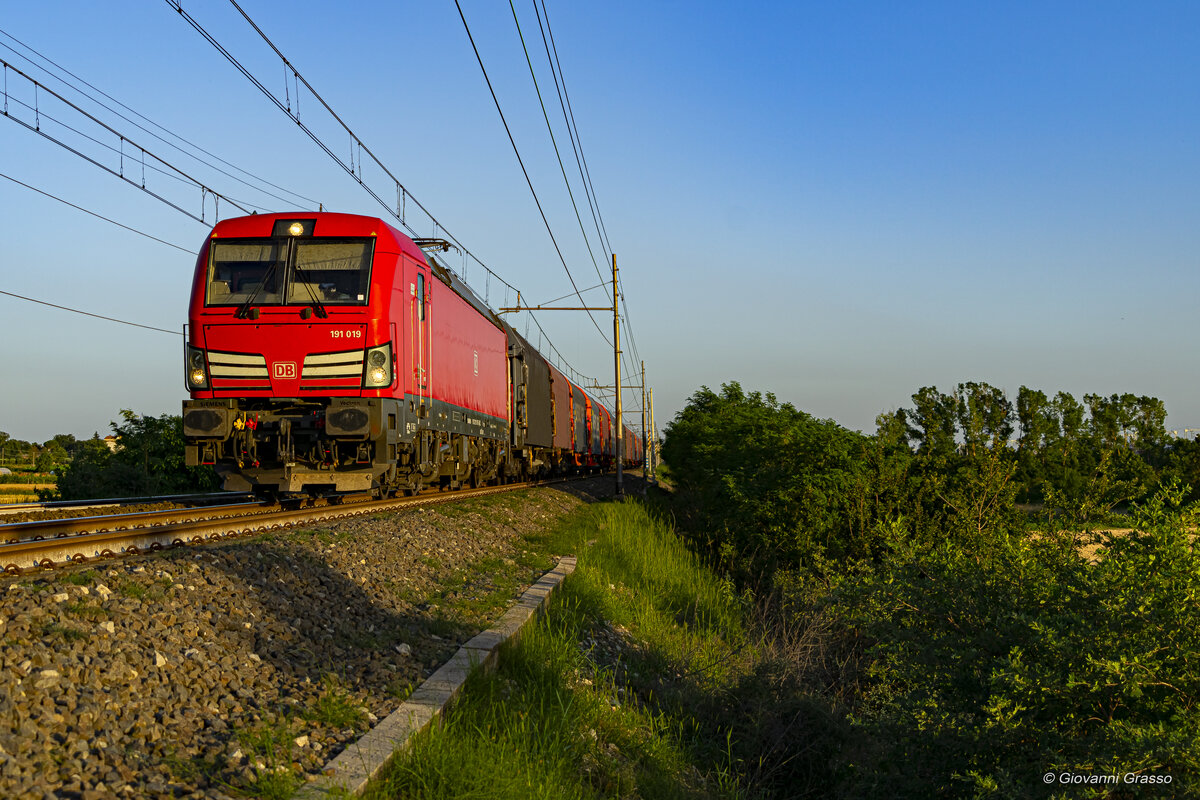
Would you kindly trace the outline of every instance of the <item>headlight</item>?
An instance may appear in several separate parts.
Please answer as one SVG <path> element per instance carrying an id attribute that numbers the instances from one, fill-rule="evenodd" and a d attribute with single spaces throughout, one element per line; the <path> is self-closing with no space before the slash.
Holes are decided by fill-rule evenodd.
<path id="1" fill-rule="evenodd" d="M 392 380 L 392 363 L 391 342 L 366 350 L 366 365 L 363 378 L 363 388 L 378 388 L 391 386 Z"/>
<path id="2" fill-rule="evenodd" d="M 208 376 L 205 361 L 205 351 L 188 345 L 186 349 L 186 383 L 189 391 L 208 389 Z"/>

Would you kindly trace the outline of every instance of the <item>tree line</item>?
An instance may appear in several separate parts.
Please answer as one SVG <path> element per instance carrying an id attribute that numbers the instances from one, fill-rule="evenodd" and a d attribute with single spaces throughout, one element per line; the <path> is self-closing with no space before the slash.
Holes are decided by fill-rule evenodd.
<path id="1" fill-rule="evenodd" d="M 14 467 L 22 463 L 40 473 L 53 473 L 57 489 L 37 491 L 41 499 L 62 499 L 67 500 L 175 494 L 218 490 L 220 482 L 211 467 L 189 467 L 185 465 L 182 417 L 178 415 L 145 416 L 126 409 L 121 411 L 121 420 L 112 422 L 113 447 L 96 433 L 89 439 L 78 439 L 70 434 L 59 434 L 41 445 L 11 439 L 6 433 L 0 432 L 0 453 L 13 453 Z"/>
<path id="2" fill-rule="evenodd" d="M 59 434 L 41 444 L 13 438 L 6 432 L 0 430 L 0 466 L 15 470 L 19 469 L 30 470 L 40 473 L 49 473 L 69 462 L 83 444 L 72 434 Z"/>

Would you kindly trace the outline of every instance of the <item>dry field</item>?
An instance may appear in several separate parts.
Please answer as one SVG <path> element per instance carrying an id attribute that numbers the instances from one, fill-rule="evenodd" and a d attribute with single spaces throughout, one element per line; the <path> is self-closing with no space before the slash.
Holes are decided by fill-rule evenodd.
<path id="1" fill-rule="evenodd" d="M 35 502 L 39 499 L 36 494 L 36 489 L 54 489 L 56 485 L 52 483 L 42 483 L 40 484 L 0 484 L 0 505 L 30 502 Z"/>

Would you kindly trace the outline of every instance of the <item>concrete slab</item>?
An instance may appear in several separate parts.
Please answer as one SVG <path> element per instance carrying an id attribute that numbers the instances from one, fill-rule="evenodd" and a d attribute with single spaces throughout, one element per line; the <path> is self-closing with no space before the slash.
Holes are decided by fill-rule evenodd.
<path id="1" fill-rule="evenodd" d="M 548 597 L 576 567 L 576 557 L 563 557 L 555 568 L 543 576 L 488 630 L 478 635 L 457 650 L 454 656 L 425 680 L 399 708 L 326 765 L 323 777 L 300 788 L 293 796 L 293 800 L 318 800 L 345 793 L 360 794 L 393 756 L 407 747 L 413 735 L 425 729 L 446 710 L 471 674 L 478 669 L 490 670 L 496 667 L 499 646 L 519 634 L 524 625 L 543 612 Z"/>

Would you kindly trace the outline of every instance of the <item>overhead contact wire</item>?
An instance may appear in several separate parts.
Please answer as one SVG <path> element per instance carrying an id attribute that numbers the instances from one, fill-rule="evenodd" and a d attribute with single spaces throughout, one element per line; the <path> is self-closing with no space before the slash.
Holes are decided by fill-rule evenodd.
<path id="1" fill-rule="evenodd" d="M 567 265 L 535 190 L 504 115 L 493 87 L 458 0 L 454 0 L 474 52 L 508 137 L 548 233 L 576 295 L 584 303 L 577 285 Z M 590 311 L 586 311 L 589 317 L 604 341 L 611 347 L 614 346 L 604 333 Z"/>
<path id="2" fill-rule="evenodd" d="M 182 332 L 169 330 L 97 314 L 40 300 L 6 291 L 0 289 L 0 294 L 74 313 L 140 328 L 162 332 L 177 336 L 182 336 Z"/>
<path id="3" fill-rule="evenodd" d="M 510 7 L 526 60 L 539 102 L 565 185 L 590 257 L 598 277 L 603 281 L 604 277 L 601 273 L 582 220 L 565 168 L 549 118 L 532 63 L 515 9 L 513 1 L 509 0 Z"/>
<path id="4" fill-rule="evenodd" d="M 245 213 L 251 211 L 228 197 L 209 188 L 188 174 L 143 147 L 57 93 L 37 81 L 6 61 L 0 58 L 0 65 L 29 81 L 37 89 L 44 91 L 105 129 L 178 174 L 205 193 L 209 193 L 229 203 Z M 115 171 L 92 158 L 44 132 L 36 125 L 32 125 L 6 112 L 8 118 L 117 177 L 199 222 L 204 223 L 204 218 L 196 216 L 158 194 L 139 185 L 120 172 Z M 35 113 L 40 118 L 40 109 L 35 108 Z M 27 104 L 14 100 L 21 105 L 30 108 Z"/>
<path id="5" fill-rule="evenodd" d="M 583 148 L 571 107 L 557 51 L 544 0 L 542 0 L 541 13 L 538 13 L 537 0 L 533 0 L 535 11 L 538 17 L 540 31 L 543 16 L 545 20 L 545 29 L 542 33 L 544 44 L 559 93 L 560 102 L 569 133 L 584 186 L 598 234 L 605 245 L 607 252 L 613 252 L 599 209 L 598 203 L 583 153 Z"/>
<path id="6" fill-rule="evenodd" d="M 192 255 L 196 255 L 193 250 L 174 244 L 108 218 L 49 193 L 18 180 L 8 175 L 0 173 L 0 177 L 78 210 L 136 234 Z"/>
<path id="7" fill-rule="evenodd" d="M 319 202 L 273 183 L 225 160 L 154 121 L 123 103 L 2 29 L 0 34 L 11 40 L 41 59 L 100 95 L 152 126 L 210 158 L 264 185 L 289 195 L 292 199 L 282 197 L 234 175 L 180 147 L 119 112 L 45 67 L 5 44 L 0 45 L 24 59 L 54 78 L 108 111 L 170 147 L 227 177 L 277 200 L 290 204 L 298 200 L 316 206 Z"/>

